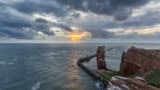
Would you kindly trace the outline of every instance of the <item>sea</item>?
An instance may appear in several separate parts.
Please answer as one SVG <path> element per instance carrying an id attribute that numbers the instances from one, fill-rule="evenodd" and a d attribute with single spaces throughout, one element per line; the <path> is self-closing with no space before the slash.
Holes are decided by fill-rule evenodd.
<path id="1" fill-rule="evenodd" d="M 105 58 L 107 65 L 108 68 L 118 71 L 120 65 L 122 52 L 127 50 L 130 46 L 135 46 L 139 48 L 152 49 L 160 49 L 160 44 L 146 43 L 140 44 L 142 43 L 133 44 L 135 43 L 126 44 L 128 43 L 102 43 L 96 44 L 92 43 L 86 44 L 40 44 L 24 43 L 22 44 L 18 43 L 6 44 L 8 43 L 2 44 L 0 44 L 0 90 L 98 90 L 95 84 L 97 82 L 91 77 L 76 64 L 79 58 L 80 58 L 95 54 L 98 46 L 105 46 Z M 89 62 L 85 64 L 92 69 L 96 69 L 96 57 Z"/>

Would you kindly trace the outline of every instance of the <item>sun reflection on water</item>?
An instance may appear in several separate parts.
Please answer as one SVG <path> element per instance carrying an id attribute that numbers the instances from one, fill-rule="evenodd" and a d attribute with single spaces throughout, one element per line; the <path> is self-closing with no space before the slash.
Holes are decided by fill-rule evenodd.
<path id="1" fill-rule="evenodd" d="M 68 64 L 70 64 L 68 68 L 67 67 L 66 77 L 67 81 L 70 81 L 66 83 L 65 87 L 69 89 L 74 89 L 72 90 L 79 88 L 81 90 L 83 90 L 84 89 L 80 83 L 80 77 L 79 73 L 80 75 L 78 68 L 78 66 L 76 65 L 78 57 L 78 51 L 74 50 L 70 51 L 72 52 L 70 55 L 70 63 Z"/>

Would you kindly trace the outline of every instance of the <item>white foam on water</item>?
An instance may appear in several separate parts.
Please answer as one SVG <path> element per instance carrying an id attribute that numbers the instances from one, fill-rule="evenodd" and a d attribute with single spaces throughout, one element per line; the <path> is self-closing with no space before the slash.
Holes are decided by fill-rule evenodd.
<path id="1" fill-rule="evenodd" d="M 51 52 L 43 54 L 43 56 L 54 56 L 59 54 L 55 52 Z"/>
<path id="2" fill-rule="evenodd" d="M 10 62 L 0 61 L 0 65 L 10 65 L 14 64 L 14 62 Z"/>
<path id="3" fill-rule="evenodd" d="M 66 51 L 65 50 L 61 50 L 62 53 L 66 53 Z"/>
<path id="4" fill-rule="evenodd" d="M 18 57 L 16 57 L 12 59 L 14 60 L 12 61 L 17 61 L 18 59 Z"/>
<path id="5" fill-rule="evenodd" d="M 8 62 L 8 65 L 13 65 L 15 63 L 13 62 Z"/>
<path id="6" fill-rule="evenodd" d="M 103 83 L 98 81 L 98 82 L 95 83 L 96 88 L 99 90 L 104 90 L 104 86 Z"/>
<path id="7" fill-rule="evenodd" d="M 0 65 L 4 65 L 8 63 L 4 61 L 0 61 Z"/>
<path id="8" fill-rule="evenodd" d="M 52 55 L 57 55 L 59 53 L 51 52 L 49 53 Z"/>
<path id="9" fill-rule="evenodd" d="M 38 90 L 40 87 L 40 82 L 37 82 L 37 83 L 32 86 L 34 87 L 31 87 L 31 90 Z"/>
<path id="10" fill-rule="evenodd" d="M 111 52 L 115 51 L 115 48 L 109 48 L 105 51 L 110 51 Z"/>

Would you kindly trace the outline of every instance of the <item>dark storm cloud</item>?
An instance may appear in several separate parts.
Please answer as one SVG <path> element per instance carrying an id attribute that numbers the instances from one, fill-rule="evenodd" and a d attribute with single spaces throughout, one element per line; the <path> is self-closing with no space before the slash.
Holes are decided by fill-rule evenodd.
<path id="1" fill-rule="evenodd" d="M 17 28 L 30 27 L 31 27 L 31 25 L 29 21 L 23 18 L 22 18 L 15 16 L 10 15 L 8 12 L 1 12 L 0 15 L 0 24 L 1 22 L 0 26 L 3 27 Z"/>
<path id="2" fill-rule="evenodd" d="M 45 34 L 50 35 L 54 35 L 54 32 L 50 31 L 49 29 L 50 25 L 48 24 L 51 22 L 46 21 L 46 20 L 41 18 L 37 18 L 36 20 L 35 18 L 35 22 L 32 28 L 33 29 L 36 31 L 40 31 L 44 33 Z"/>
<path id="3" fill-rule="evenodd" d="M 30 28 L 32 26 L 30 22 L 30 21 L 27 20 L 23 18 L 17 17 L 19 16 L 14 16 L 10 14 L 7 12 L 2 12 L 1 10 L 0 15 L 0 36 L 12 38 L 25 39 L 30 39 L 33 37 L 29 34 L 25 33 L 25 31 L 23 31 L 23 28 Z"/>
<path id="4" fill-rule="evenodd" d="M 87 29 L 89 30 L 86 30 L 92 34 L 92 38 L 109 38 L 114 37 L 114 33 L 112 33 L 107 31 L 94 29 Z"/>
<path id="5" fill-rule="evenodd" d="M 49 27 L 57 27 L 67 31 L 72 31 L 71 27 L 68 25 L 56 22 L 52 22 L 46 21 L 47 20 L 40 18 L 38 18 L 34 21 L 37 22 L 33 25 L 33 29 L 39 31 L 40 31 L 48 35 L 54 35 L 54 32 L 49 30 Z"/>
<path id="6" fill-rule="evenodd" d="M 160 12 L 153 12 L 151 11 L 143 15 L 134 17 L 127 21 L 120 24 L 119 26 L 123 27 L 124 28 L 128 28 L 133 27 L 140 28 L 153 26 L 159 24 L 160 24 L 160 20 L 159 15 L 160 17 Z"/>
<path id="7" fill-rule="evenodd" d="M 12 38 L 21 39 L 32 39 L 33 37 L 33 35 L 31 34 L 29 34 L 24 31 L 20 29 L 16 29 L 4 27 L 1 27 L 0 32 L 0 37 Z"/>
<path id="8" fill-rule="evenodd" d="M 156 25 L 160 24 L 160 20 L 159 15 L 160 17 L 160 12 L 156 12 L 150 11 L 148 12 L 147 12 L 143 15 L 132 17 L 131 17 L 123 22 L 107 21 L 97 21 L 96 23 L 92 23 L 92 22 L 91 20 L 88 24 L 84 23 L 81 24 L 81 27 L 86 28 L 91 28 L 89 27 L 96 28 L 98 31 L 98 29 L 102 30 L 100 29 L 113 29 L 120 28 L 126 30 L 130 28 L 134 28 L 139 29 L 143 28 L 152 27 Z"/>
<path id="9" fill-rule="evenodd" d="M 73 17 L 78 18 L 80 17 L 80 13 L 78 13 L 74 12 L 72 15 Z"/>
<path id="10" fill-rule="evenodd" d="M 147 3 L 150 0 L 55 0 L 58 2 L 62 4 L 63 5 L 70 6 L 70 9 L 84 11 L 89 12 L 87 11 L 92 12 L 96 14 L 108 15 L 112 16 L 117 20 L 124 20 L 130 16 L 132 12 L 132 9 L 140 7 Z"/>
<path id="11" fill-rule="evenodd" d="M 8 4 L 0 3 L 0 36 L 13 38 L 22 39 L 33 39 L 37 32 L 42 32 L 46 35 L 48 36 L 50 35 L 54 35 L 54 32 L 50 30 L 50 27 L 58 27 L 64 30 L 71 31 L 72 31 L 71 25 L 76 27 L 76 26 L 85 30 L 91 33 L 93 38 L 110 38 L 115 37 L 117 36 L 113 33 L 103 30 L 106 29 L 116 28 L 120 28 L 141 27 L 155 25 L 160 23 L 160 18 L 159 20 L 160 13 L 156 13 L 154 12 L 150 13 L 146 13 L 145 15 L 134 17 L 128 18 L 131 14 L 133 9 L 138 8 L 145 5 L 149 0 L 31 0 L 17 1 L 15 0 L 14 3 Z M 70 22 L 74 21 L 75 19 L 80 20 L 81 20 L 81 13 L 76 13 L 79 11 L 86 12 L 91 12 L 95 14 L 100 15 L 112 16 L 119 21 L 124 20 L 126 21 L 120 23 L 116 21 L 110 21 L 105 18 L 103 18 L 107 20 L 106 21 L 101 20 L 100 19 L 98 23 L 98 18 L 95 20 L 91 20 L 87 21 L 84 23 L 80 21 L 79 20 L 80 24 L 72 24 L 66 23 L 67 18 L 71 18 Z M 44 19 L 40 18 L 33 20 L 33 17 L 32 19 L 34 13 L 39 14 L 43 14 L 52 16 L 52 15 L 59 21 L 57 22 L 50 22 Z M 11 14 L 12 10 L 7 11 L 9 8 L 17 10 L 20 13 L 13 15 Z M 19 14 L 30 16 L 26 18 L 18 15 Z M 31 30 L 31 32 L 26 31 L 24 28 Z M 9 7 L 7 10 L 4 8 Z M 79 25 L 82 24 L 84 25 Z"/>
<path id="12" fill-rule="evenodd" d="M 37 18 L 35 21 L 36 23 L 36 27 L 38 27 L 40 29 L 48 30 L 49 32 L 49 27 L 52 26 L 60 28 L 64 30 L 71 31 L 72 31 L 71 27 L 68 25 L 56 22 L 52 22 L 46 21 L 46 20 L 41 18 Z"/>
<path id="13" fill-rule="evenodd" d="M 69 25 L 58 23 L 53 23 L 53 26 L 58 27 L 67 31 L 72 31 L 71 27 Z"/>
<path id="14" fill-rule="evenodd" d="M 35 23 L 33 27 L 30 29 L 34 29 L 33 30 L 42 32 L 47 35 L 54 35 L 54 32 L 50 31 L 49 29 L 49 25 L 41 23 Z"/>
<path id="15" fill-rule="evenodd" d="M 31 24 L 28 22 L 21 20 L 11 20 L 6 18 L 6 20 L 2 20 L 1 18 L 0 22 L 1 22 L 0 26 L 3 27 L 17 28 L 22 29 L 20 28 L 31 27 Z"/>
<path id="16" fill-rule="evenodd" d="M 38 2 L 34 1 L 26 0 L 22 2 L 18 2 L 12 5 L 12 7 L 16 9 L 21 12 L 28 14 L 37 13 L 49 13 L 53 14 L 57 16 L 62 16 L 66 15 L 67 11 L 65 7 L 61 7 L 57 5 L 54 1 L 50 0 L 45 1 L 41 0 L 43 1 L 36 1 Z"/>
<path id="17" fill-rule="evenodd" d="M 35 21 L 35 22 L 40 23 L 47 23 L 47 21 L 41 18 L 37 18 Z"/>
<path id="18" fill-rule="evenodd" d="M 49 29 L 49 25 L 47 24 L 48 22 L 44 20 L 39 18 L 34 21 L 33 21 L 28 18 L 18 16 L 17 14 L 17 17 L 15 13 L 15 15 L 10 14 L 10 12 L 6 10 L 4 11 L 0 11 L 0 37 L 14 38 L 19 39 L 33 39 L 35 35 L 37 35 L 36 31 L 37 32 L 40 31 L 47 35 L 54 35 L 54 32 L 51 32 Z M 29 32 L 25 30 L 25 28 L 30 29 L 30 31 Z"/>
<path id="19" fill-rule="evenodd" d="M 47 35 L 54 35 L 54 32 L 49 30 L 50 26 L 56 26 L 61 28 L 64 29 L 71 31 L 71 28 L 69 26 L 62 24 L 58 23 L 54 23 L 50 24 L 52 22 L 49 22 L 44 19 L 38 18 L 35 21 L 31 20 L 28 16 L 27 18 L 16 15 L 16 13 L 15 11 L 15 15 L 11 14 L 10 12 L 12 8 L 13 7 L 17 9 L 17 10 L 27 14 L 31 16 L 32 13 L 45 12 L 52 12 L 57 14 L 55 15 L 60 15 L 59 10 L 56 11 L 56 9 L 51 9 L 51 6 L 46 7 L 40 4 L 36 4 L 35 1 L 32 5 L 30 2 L 24 3 L 25 2 L 20 2 L 18 3 L 14 3 L 13 5 L 9 6 L 6 4 L 0 3 L 1 7 L 0 5 L 0 36 L 3 37 L 13 38 L 22 39 L 33 39 L 36 34 L 37 36 L 37 33 L 35 33 L 39 31 L 42 32 Z M 33 31 L 27 32 L 23 29 L 26 28 L 27 28 L 31 30 Z M 53 11 L 55 10 L 56 12 Z M 47 4 L 45 5 L 47 6 Z M 44 7 L 41 7 L 42 6 Z M 50 7 L 50 10 L 49 8 Z M 47 10 L 49 11 L 46 11 Z"/>

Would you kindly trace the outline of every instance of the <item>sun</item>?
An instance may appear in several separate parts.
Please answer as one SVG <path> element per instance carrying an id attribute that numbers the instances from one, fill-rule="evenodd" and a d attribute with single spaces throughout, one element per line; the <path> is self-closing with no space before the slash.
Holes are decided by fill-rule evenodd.
<path id="1" fill-rule="evenodd" d="M 77 32 L 72 32 L 68 33 L 67 38 L 68 38 L 73 42 L 79 42 L 84 36 L 85 35 L 81 32 L 75 31 Z"/>

